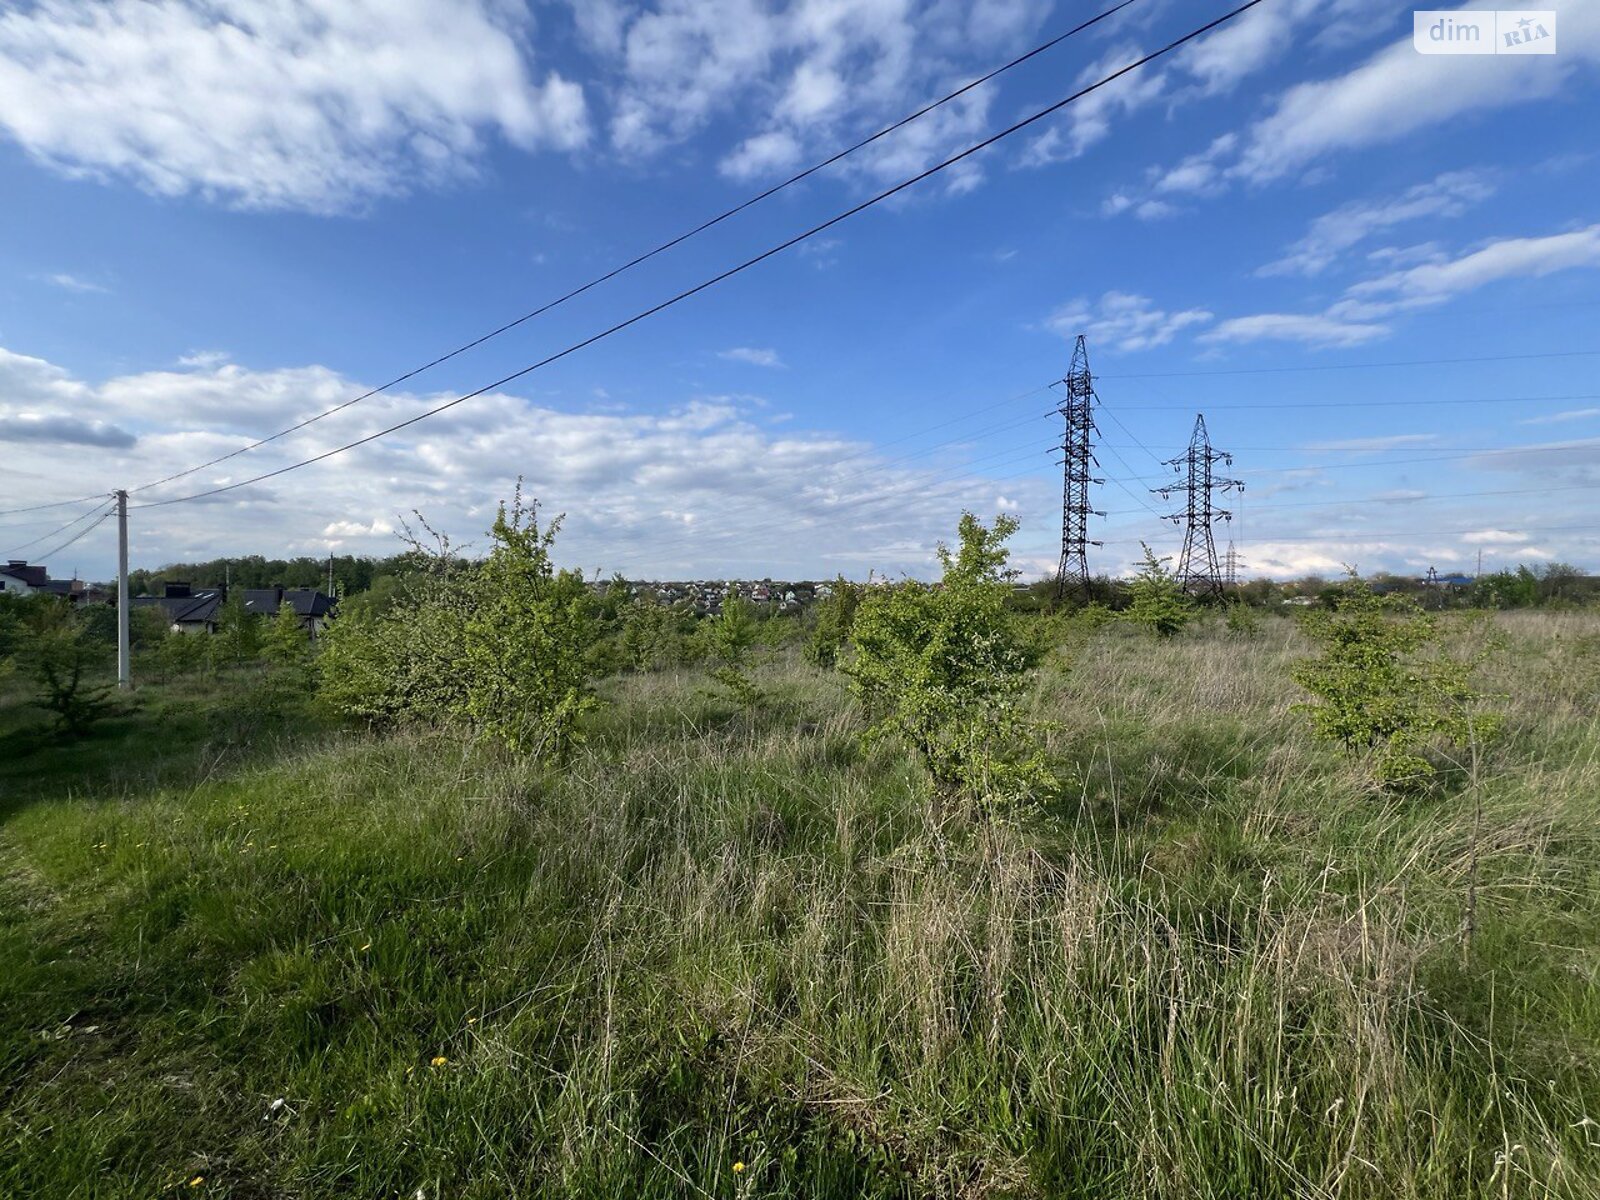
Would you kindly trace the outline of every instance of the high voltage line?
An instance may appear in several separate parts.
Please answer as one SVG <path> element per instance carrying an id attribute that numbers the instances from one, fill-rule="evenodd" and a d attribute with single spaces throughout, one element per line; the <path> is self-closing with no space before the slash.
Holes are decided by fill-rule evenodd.
<path id="1" fill-rule="evenodd" d="M 1188 370 L 1182 371 L 1106 374 L 1098 377 L 1106 379 L 1125 379 L 1180 378 L 1250 374 L 1269 374 L 1334 370 L 1470 364 L 1593 356 L 1600 355 L 1600 350 L 1577 350 L 1508 355 L 1347 363 L 1309 364 L 1295 366 Z"/>
<path id="2" fill-rule="evenodd" d="M 1123 0 L 885 127 L 801 171 L 552 300 L 385 383 L 275 433 L 213 459 L 127 490 L 137 493 L 180 479 L 268 444 L 388 390 L 520 326 L 620 276 L 820 172 L 949 103 L 1097 25 L 1132 5 L 1137 0 Z"/>
<path id="3" fill-rule="evenodd" d="M 205 498 L 243 488 L 328 459 L 418 423 L 529 374 L 637 324 L 767 260 L 888 199 L 1052 115 L 1097 90 L 1233 20 L 1263 1 L 1248 0 L 1243 4 L 1054 103 L 1035 112 L 917 174 L 756 255 L 630 317 L 500 379 L 381 430 L 328 451 L 252 477 L 185 496 L 147 502 L 134 508 L 160 507 Z"/>

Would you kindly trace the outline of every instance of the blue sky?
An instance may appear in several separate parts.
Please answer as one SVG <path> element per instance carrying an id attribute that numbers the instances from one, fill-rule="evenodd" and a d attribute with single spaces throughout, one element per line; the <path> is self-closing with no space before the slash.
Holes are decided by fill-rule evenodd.
<path id="1" fill-rule="evenodd" d="M 1247 487 L 1233 533 L 1252 572 L 1457 568 L 1559 558 L 1600 570 L 1600 354 L 1600 267 L 1600 2 L 1559 4 L 1555 56 L 1429 57 L 1412 49 L 1410 9 L 1369 0 L 1268 0 L 1236 22 L 798 249 L 495 393 L 349 454 L 212 500 L 133 512 L 135 563 L 246 553 L 391 553 L 399 516 L 416 509 L 460 541 L 474 541 L 516 479 L 567 520 L 560 553 L 570 565 L 648 575 L 925 573 L 961 509 L 1018 514 L 1017 560 L 1032 573 L 1053 569 L 1060 517 L 1050 409 L 1076 333 L 1087 333 L 1102 404 L 1097 570 L 1125 571 L 1143 538 L 1168 551 L 1180 537 L 1150 493 L 1201 411 Z M 331 407 L 568 290 L 1092 14 L 1099 6 L 1019 0 L 848 0 L 546 3 L 295 0 L 273 5 L 53 1 L 0 16 L 0 442 L 0 509 L 148 483 Z M 134 499 L 179 496 L 326 451 L 521 368 L 819 221 L 1224 12 L 1229 5 L 1138 0 L 1123 13 L 839 165 L 553 313 L 298 434 Z M 48 561 L 54 573 L 106 577 L 115 554 L 109 522 Z M 74 508 L 0 518 L 0 550 L 24 544 L 75 516 Z"/>

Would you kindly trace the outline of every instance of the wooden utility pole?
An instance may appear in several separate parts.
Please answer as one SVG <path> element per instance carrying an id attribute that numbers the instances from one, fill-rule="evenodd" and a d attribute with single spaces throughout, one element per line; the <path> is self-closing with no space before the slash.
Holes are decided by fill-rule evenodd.
<path id="1" fill-rule="evenodd" d="M 118 489 L 115 493 L 117 504 L 118 542 L 117 625 L 118 669 L 118 687 L 125 690 L 131 688 L 131 664 L 129 595 L 127 497 L 126 490 Z"/>

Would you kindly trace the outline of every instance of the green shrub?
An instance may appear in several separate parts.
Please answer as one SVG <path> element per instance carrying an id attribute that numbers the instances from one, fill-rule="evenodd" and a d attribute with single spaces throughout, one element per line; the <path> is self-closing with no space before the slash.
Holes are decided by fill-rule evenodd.
<path id="1" fill-rule="evenodd" d="M 1121 617 L 1163 638 L 1175 635 L 1187 626 L 1194 616 L 1194 605 L 1184 593 L 1181 585 L 1166 565 L 1170 560 L 1157 557 L 1148 545 L 1141 543 L 1143 554 L 1141 567 L 1129 586 L 1131 603 Z"/>
<path id="2" fill-rule="evenodd" d="M 841 574 L 832 585 L 829 594 L 815 603 L 815 621 L 804 647 L 805 658 L 815 665 L 827 669 L 834 667 L 841 652 L 848 643 L 862 593 L 860 586 L 848 581 Z"/>
<path id="3" fill-rule="evenodd" d="M 502 503 L 491 531 L 493 545 L 488 557 L 470 577 L 471 592 L 462 638 L 465 654 L 465 712 L 481 737 L 499 742 L 514 752 L 544 759 L 561 759 L 577 737 L 577 719 L 596 704 L 591 691 L 592 658 L 599 631 L 590 594 L 580 572 L 555 570 L 550 552 L 561 523 L 559 516 L 541 531 L 535 502 L 524 503 L 519 487 L 510 507 Z"/>
<path id="4" fill-rule="evenodd" d="M 720 615 L 704 623 L 703 634 L 707 655 L 711 662 L 710 678 L 721 687 L 728 696 L 743 707 L 752 708 L 758 705 L 761 698 L 759 690 L 749 676 L 750 653 L 758 634 L 757 624 L 750 607 L 742 598 L 730 592 L 724 601 Z"/>
<path id="5" fill-rule="evenodd" d="M 622 665 L 638 671 L 663 669 L 681 664 L 691 657 L 684 626 L 693 619 L 677 607 L 663 604 L 647 596 L 633 599 L 619 610 L 618 619 L 620 629 L 617 638 Z"/>
<path id="6" fill-rule="evenodd" d="M 844 668 L 871 722 L 868 738 L 895 737 L 915 749 L 939 789 L 967 794 L 992 813 L 1024 803 L 1049 781 L 1022 710 L 1039 651 L 1008 610 L 1015 571 L 1008 569 L 1005 543 L 1018 526 L 1014 518 L 1000 515 L 989 529 L 968 512 L 960 519 L 958 552 L 941 545 L 942 582 L 934 588 L 914 581 L 867 589 L 853 619 L 854 656 Z"/>
<path id="7" fill-rule="evenodd" d="M 1475 662 L 1462 662 L 1446 656 L 1439 648 L 1440 632 L 1434 617 L 1422 611 L 1412 599 L 1399 595 L 1379 597 L 1352 572 L 1348 580 L 1329 589 L 1325 607 L 1303 613 L 1302 626 L 1322 652 L 1293 666 L 1292 678 L 1318 699 L 1300 707 L 1308 713 L 1317 736 L 1375 754 L 1375 775 L 1386 785 L 1421 782 L 1434 774 L 1434 767 L 1418 752 L 1432 742 L 1463 746 L 1491 735 L 1498 719 L 1480 711 L 1483 698 L 1468 684 Z"/>
<path id="8" fill-rule="evenodd" d="M 535 504 L 522 502 L 520 488 L 510 507 L 501 505 L 491 532 L 493 547 L 483 563 L 465 563 L 439 536 L 434 550 L 412 537 L 411 573 L 379 612 L 353 604 L 326 628 L 315 659 L 321 701 L 336 712 L 378 725 L 463 723 L 480 737 L 534 758 L 561 759 L 576 738 L 578 718 L 595 704 L 591 684 L 598 628 L 588 587 L 577 572 L 555 570 L 550 553 L 560 522 L 539 529 Z"/>
<path id="9" fill-rule="evenodd" d="M 1253 636 L 1261 631 L 1262 625 L 1260 614 L 1247 604 L 1236 601 L 1227 605 L 1225 623 L 1229 632 L 1241 636 Z"/>

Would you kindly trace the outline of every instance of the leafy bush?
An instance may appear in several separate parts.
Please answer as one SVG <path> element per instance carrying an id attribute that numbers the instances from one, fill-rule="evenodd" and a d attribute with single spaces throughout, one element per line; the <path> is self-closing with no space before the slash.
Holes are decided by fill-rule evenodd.
<path id="1" fill-rule="evenodd" d="M 1262 625 L 1261 617 L 1257 611 L 1245 603 L 1235 601 L 1227 605 L 1225 623 L 1230 633 L 1242 636 L 1253 636 L 1261 631 Z"/>
<path id="2" fill-rule="evenodd" d="M 827 669 L 835 666 L 840 653 L 849 641 L 856 612 L 860 603 L 862 591 L 859 586 L 847 580 L 841 574 L 831 586 L 830 593 L 814 604 L 815 622 L 804 646 L 805 657 L 815 665 Z"/>
<path id="3" fill-rule="evenodd" d="M 692 657 L 685 628 L 686 621 L 692 625 L 692 614 L 687 614 L 679 607 L 666 605 L 648 597 L 637 597 L 620 609 L 618 641 L 622 663 L 633 670 L 658 670 L 677 665 Z"/>
<path id="4" fill-rule="evenodd" d="M 1374 751 L 1376 777 L 1386 785 L 1423 781 L 1434 774 L 1434 767 L 1417 752 L 1433 741 L 1460 746 L 1489 737 L 1497 725 L 1497 717 L 1480 712 L 1482 698 L 1468 683 L 1476 663 L 1453 660 L 1439 650 L 1440 633 L 1435 618 L 1422 611 L 1411 598 L 1395 595 L 1380 598 L 1352 572 L 1348 580 L 1330 589 L 1327 607 L 1302 614 L 1303 629 L 1321 648 L 1321 655 L 1296 664 L 1291 676 L 1318 700 L 1304 705 L 1317 735 L 1351 748 Z"/>
<path id="5" fill-rule="evenodd" d="M 580 572 L 555 570 L 550 552 L 561 523 L 559 516 L 544 531 L 538 527 L 536 502 L 523 503 L 520 486 L 510 508 L 502 503 L 491 531 L 493 546 L 488 558 L 472 576 L 473 593 L 463 634 L 466 675 L 465 712 L 482 736 L 502 743 L 513 752 L 560 759 L 576 737 L 578 717 L 597 703 L 591 693 L 591 659 L 598 633 L 591 596 Z"/>
<path id="6" fill-rule="evenodd" d="M 1049 781 L 1033 739 L 1033 728 L 1020 711 L 1037 661 L 1038 646 L 1020 630 L 1008 608 L 1014 571 L 1008 569 L 1005 542 L 1018 527 L 1015 518 L 1001 515 L 989 529 L 968 512 L 960 519 L 958 552 L 941 546 L 942 583 L 935 588 L 913 581 L 866 590 L 852 622 L 855 653 L 844 669 L 872 723 L 868 738 L 896 737 L 915 749 L 939 788 L 974 797 L 992 813 L 1025 802 Z"/>
<path id="7" fill-rule="evenodd" d="M 1129 586 L 1131 603 L 1121 617 L 1141 626 L 1160 637 L 1171 637 L 1187 626 L 1194 616 L 1194 606 L 1167 565 L 1169 559 L 1158 558 L 1147 544 L 1141 543 L 1143 554 L 1141 567 Z"/>

